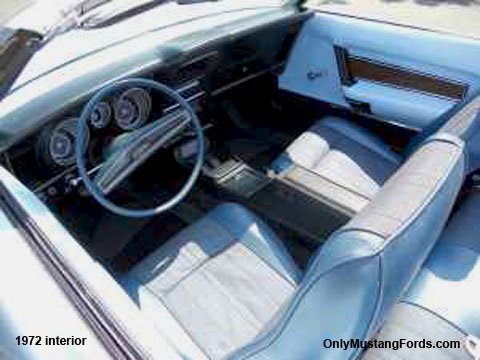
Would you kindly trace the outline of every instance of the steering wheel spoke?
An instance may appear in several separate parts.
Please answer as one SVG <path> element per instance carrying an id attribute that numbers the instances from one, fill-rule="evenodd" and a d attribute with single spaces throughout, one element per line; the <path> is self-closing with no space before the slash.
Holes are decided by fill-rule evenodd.
<path id="1" fill-rule="evenodd" d="M 107 151 L 109 154 L 101 169 L 97 174 L 94 181 L 104 194 L 108 194 L 120 183 L 149 158 L 155 152 L 183 130 L 191 121 L 187 111 L 181 110 L 169 114 L 129 134 L 125 134 L 125 138 L 118 139 L 119 145 L 114 142 L 111 146 L 114 150 Z"/>
<path id="2" fill-rule="evenodd" d="M 102 89 L 90 99 L 78 120 L 78 137 L 75 148 L 77 165 L 80 176 L 86 188 L 97 201 L 107 209 L 116 214 L 128 217 L 144 217 L 153 216 L 168 210 L 183 200 L 194 185 L 201 172 L 204 160 L 204 142 L 203 131 L 199 120 L 195 112 L 185 99 L 180 96 L 176 91 L 165 85 L 149 79 L 126 79 L 111 84 Z M 113 94 L 127 87 L 143 87 L 157 91 L 172 98 L 180 105 L 179 110 L 168 114 L 146 125 L 139 129 L 123 135 L 114 140 L 106 153 L 106 159 L 92 181 L 89 176 L 89 172 L 86 167 L 85 154 L 85 149 L 81 144 L 87 133 L 87 120 L 97 104 Z M 140 209 L 127 208 L 116 204 L 105 196 L 163 146 L 167 146 L 170 141 L 186 129 L 187 125 L 192 125 L 192 129 L 197 139 L 198 146 L 195 163 L 190 175 L 179 192 L 169 200 L 152 208 Z"/>

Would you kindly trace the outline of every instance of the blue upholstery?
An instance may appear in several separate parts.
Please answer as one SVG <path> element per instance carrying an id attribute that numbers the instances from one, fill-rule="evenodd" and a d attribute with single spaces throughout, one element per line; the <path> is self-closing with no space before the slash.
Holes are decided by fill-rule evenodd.
<path id="1" fill-rule="evenodd" d="M 396 154 L 384 143 L 380 139 L 370 132 L 353 123 L 337 117 L 324 117 L 317 122 L 307 131 L 298 137 L 272 165 L 272 169 L 280 176 L 294 182 L 319 195 L 319 198 L 332 207 L 339 207 L 347 214 L 352 215 L 358 212 L 371 201 L 381 187 L 400 165 L 402 160 L 400 156 Z M 307 176 L 311 177 L 311 173 L 315 175 L 313 182 L 316 184 L 315 188 L 309 188 Z M 308 173 L 299 178 L 293 173 L 304 168 Z"/>
<path id="2" fill-rule="evenodd" d="M 421 143 L 437 132 L 456 114 L 472 100 L 471 96 L 457 103 L 448 110 L 431 122 L 426 126 L 411 139 L 404 152 L 404 154 L 407 158 Z"/>
<path id="3" fill-rule="evenodd" d="M 288 159 L 290 164 L 297 163 L 302 166 L 309 167 L 314 167 L 328 151 L 334 150 L 345 153 L 354 157 L 360 157 L 368 152 L 372 155 L 377 156 L 390 162 L 398 165 L 402 158 L 396 154 L 383 142 L 377 137 L 367 130 L 353 123 L 342 118 L 329 116 L 321 119 L 314 124 L 307 132 L 302 135 L 297 143 L 293 142 L 282 156 L 279 163 L 274 162 L 273 169 L 280 172 L 286 169 L 287 165 L 283 161 Z M 303 145 L 311 145 L 308 147 Z"/>
<path id="4" fill-rule="evenodd" d="M 423 143 L 435 134 L 446 133 L 457 137 L 465 142 L 468 159 L 465 172 L 468 174 L 480 168 L 480 94 L 464 100 L 441 116 L 412 139 L 402 155 L 395 154 L 380 138 L 349 121 L 340 118 L 328 117 L 321 119 L 292 143 L 272 164 L 272 170 L 290 182 L 312 194 L 331 208 L 338 209 L 348 215 L 356 214 L 371 201 L 381 187 L 403 162 L 407 158 Z M 309 170 L 299 176 L 299 167 Z"/>
<path id="5" fill-rule="evenodd" d="M 143 311 L 156 322 L 160 330 L 168 323 L 177 322 L 187 333 L 172 339 L 186 358 L 197 358 L 194 350 L 185 350 L 187 339 L 196 344 L 205 358 L 220 359 L 228 356 L 234 359 L 291 360 L 330 359 L 349 359 L 358 355 L 357 350 L 325 348 L 323 339 L 367 339 L 378 329 L 387 313 L 417 273 L 442 230 L 463 180 L 464 162 L 464 143 L 457 138 L 447 135 L 439 135 L 425 142 L 383 187 L 371 203 L 331 237 L 312 259 L 305 275 L 301 274 L 275 235 L 255 216 L 243 208 L 232 204 L 222 205 L 180 233 L 134 268 L 125 279 L 127 289 Z M 165 309 L 175 320 L 166 320 Z"/>
<path id="6" fill-rule="evenodd" d="M 406 158 L 412 152 L 424 141 L 430 136 L 437 132 L 449 133 L 462 139 L 466 144 L 469 163 L 467 167 L 467 173 L 474 171 L 480 167 L 480 93 L 467 98 L 453 107 L 418 134 L 412 139 L 403 154 Z"/>
<path id="7" fill-rule="evenodd" d="M 140 308 L 170 340 L 186 358 L 199 358 L 220 359 L 234 350 L 253 340 L 284 304 L 290 300 L 301 277 L 300 271 L 278 238 L 260 219 L 244 208 L 234 204 L 222 204 L 205 216 L 182 231 L 150 255 L 128 273 L 122 281 L 124 287 Z"/>
<path id="8" fill-rule="evenodd" d="M 479 297 L 480 285 L 480 223 L 479 219 L 480 211 L 480 193 L 476 192 L 469 195 L 463 202 L 452 218 L 431 255 L 412 285 L 403 300 L 430 310 L 453 324 L 465 333 L 480 337 L 480 301 Z"/>
<path id="9" fill-rule="evenodd" d="M 281 242 L 273 231 L 259 218 L 253 213 L 238 205 L 230 203 L 219 206 L 209 214 L 216 221 L 230 231 L 234 238 L 238 240 L 280 273 L 290 281 L 296 283 L 300 282 L 301 276 L 301 272 Z"/>
<path id="10" fill-rule="evenodd" d="M 328 349 L 323 346 L 323 339 L 367 339 L 378 329 L 387 313 L 419 270 L 442 230 L 463 180 L 464 160 L 464 143 L 455 137 L 441 135 L 427 140 L 384 186 L 370 204 L 341 229 L 331 236 L 327 242 L 314 257 L 297 291 L 289 306 L 271 329 L 259 336 L 257 340 L 235 354 L 234 359 L 260 359 L 264 360 L 301 359 L 352 359 L 358 354 L 357 350 Z"/>

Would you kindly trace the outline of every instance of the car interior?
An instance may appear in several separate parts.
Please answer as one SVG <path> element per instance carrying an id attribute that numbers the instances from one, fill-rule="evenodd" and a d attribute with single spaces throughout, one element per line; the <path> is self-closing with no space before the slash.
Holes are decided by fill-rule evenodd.
<path id="1" fill-rule="evenodd" d="M 471 359 L 480 334 L 480 249 L 478 216 L 480 208 L 480 122 L 480 71 L 478 42 L 419 29 L 400 30 L 396 25 L 326 13 L 304 11 L 202 44 L 177 57 L 173 47 L 171 60 L 87 94 L 27 131 L 17 131 L 1 155 L 2 176 L 16 186 L 12 194 L 27 207 L 46 206 L 77 242 L 117 280 L 128 296 L 185 359 Z M 459 339 L 466 345 L 459 349 L 328 349 L 322 346 L 324 339 Z M 158 209 L 141 217 L 142 209 Z M 0 130 L 0 137 L 11 136 Z"/>

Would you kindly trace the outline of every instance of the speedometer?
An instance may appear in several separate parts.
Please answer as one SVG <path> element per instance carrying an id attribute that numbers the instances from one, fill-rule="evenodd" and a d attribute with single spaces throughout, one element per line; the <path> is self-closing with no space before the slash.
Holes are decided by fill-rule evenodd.
<path id="1" fill-rule="evenodd" d="M 135 87 L 136 88 L 131 88 L 123 92 L 116 100 L 114 104 L 114 115 L 116 123 L 122 130 L 133 130 L 139 128 L 147 122 L 151 107 L 151 98 L 149 93 L 145 90 L 141 88 Z"/>
<path id="2" fill-rule="evenodd" d="M 73 165 L 75 162 L 75 149 L 77 137 L 77 118 L 67 118 L 56 125 L 52 127 L 49 127 L 43 131 L 39 139 L 38 146 L 39 155 L 47 164 L 61 166 L 63 167 Z M 87 131 L 87 142 L 89 138 L 89 135 Z"/>
<path id="3" fill-rule="evenodd" d="M 102 129 L 108 126 L 110 122 L 111 118 L 111 114 L 112 112 L 109 103 L 105 102 L 99 102 L 94 108 L 90 115 L 89 121 L 91 126 L 97 129 Z"/>
<path id="4" fill-rule="evenodd" d="M 74 151 L 74 144 L 75 140 L 69 133 L 62 131 L 58 131 L 53 133 L 49 145 L 49 151 L 52 158 L 57 164 L 62 165 L 69 163 Z"/>

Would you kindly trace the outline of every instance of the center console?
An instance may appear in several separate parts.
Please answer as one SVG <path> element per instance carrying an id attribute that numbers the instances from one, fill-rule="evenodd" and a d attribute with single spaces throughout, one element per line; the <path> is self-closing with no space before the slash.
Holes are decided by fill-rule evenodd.
<path id="1" fill-rule="evenodd" d="M 233 159 L 233 158 L 219 164 L 213 169 L 204 171 L 214 182 L 218 187 L 226 191 L 241 197 L 248 199 L 270 183 L 270 179 L 263 173 L 252 168 L 241 160 Z"/>
<path id="2" fill-rule="evenodd" d="M 224 161 L 209 158 L 206 162 L 210 164 L 205 166 L 203 172 L 213 183 L 218 189 L 227 193 L 233 195 L 260 214 L 293 230 L 309 239 L 320 242 L 327 238 L 330 234 L 349 220 L 350 216 L 331 208 L 311 194 L 289 182 L 288 179 L 272 173 L 255 169 L 243 161 L 236 158 L 231 158 Z"/>

